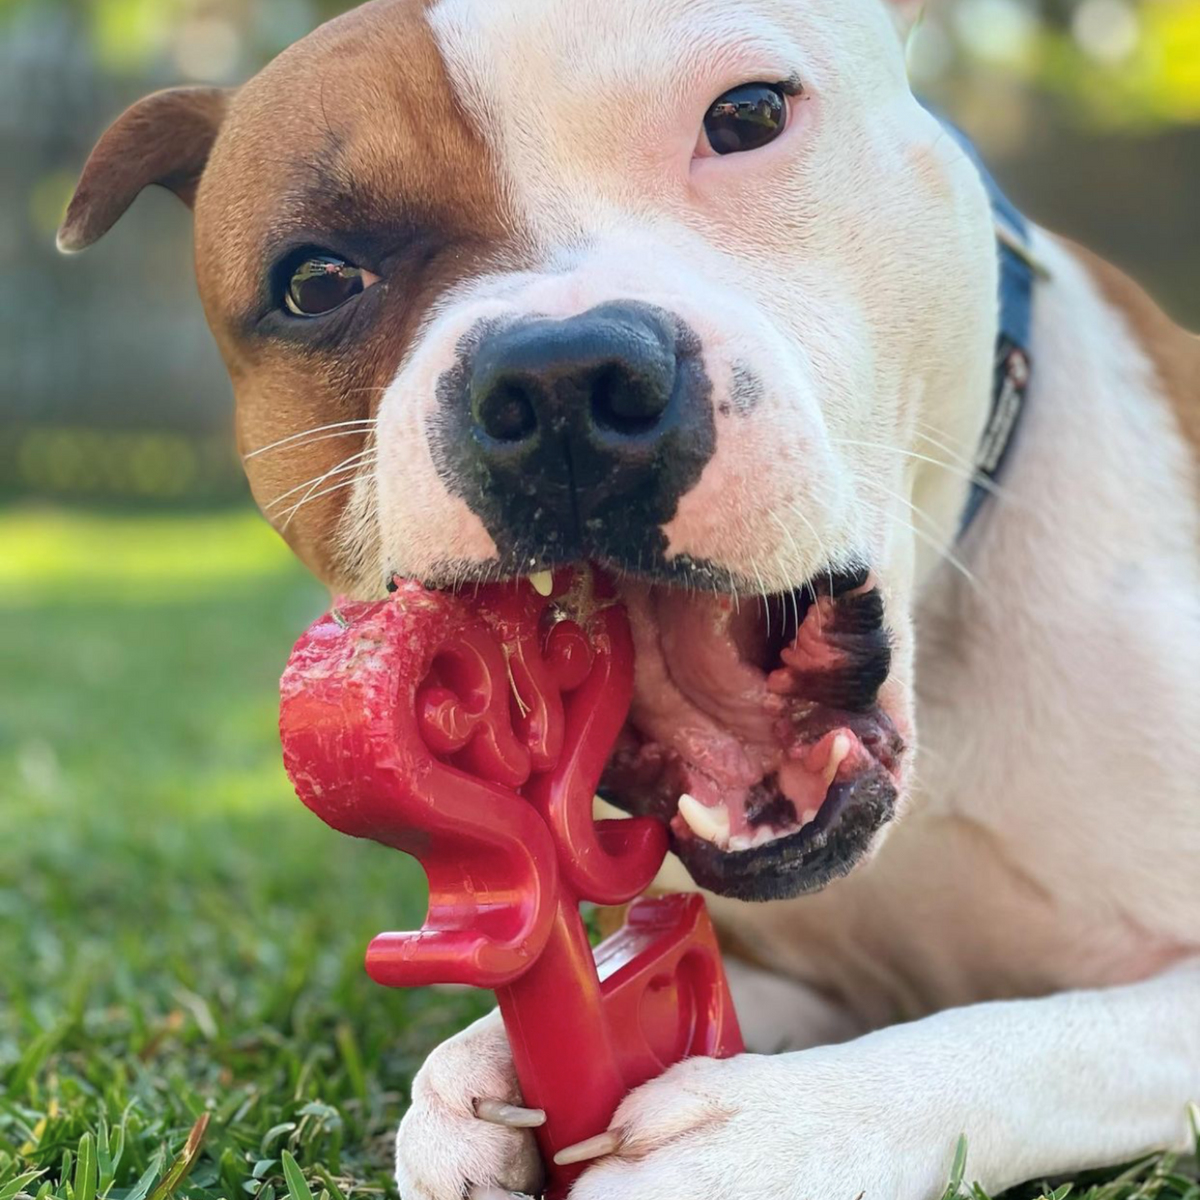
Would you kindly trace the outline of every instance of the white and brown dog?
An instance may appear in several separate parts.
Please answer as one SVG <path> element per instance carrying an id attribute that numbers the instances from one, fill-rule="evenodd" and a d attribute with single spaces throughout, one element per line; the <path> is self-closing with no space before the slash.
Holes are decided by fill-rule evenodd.
<path id="1" fill-rule="evenodd" d="M 395 572 L 445 587 L 590 558 L 619 576 L 639 643 L 637 694 L 608 788 L 620 805 L 670 816 L 675 848 L 747 963 L 730 969 L 751 1053 L 729 1061 L 689 1060 L 628 1097 L 573 1195 L 581 1200 L 727 1200 L 748 1195 L 816 1200 L 918 1200 L 940 1192 L 960 1130 L 970 1139 L 969 1174 L 989 1187 L 1187 1144 L 1186 1102 L 1200 1099 L 1200 628 L 1196 449 L 1200 436 L 1200 348 L 1113 268 L 1034 229 L 1028 255 L 1042 263 L 1028 339 L 1033 373 L 1002 483 L 959 539 L 981 438 L 1027 382 L 1008 368 L 996 397 L 998 252 L 988 188 L 968 153 L 911 95 L 901 46 L 907 6 L 892 0 L 374 0 L 308 36 L 236 92 L 192 88 L 153 95 L 125 114 L 98 144 L 61 230 L 61 247 L 77 251 L 99 238 L 147 184 L 168 186 L 195 208 L 199 289 L 237 390 L 239 438 L 255 497 L 299 556 L 335 590 L 375 597 Z M 477 1099 L 520 1101 L 501 1025 L 489 1017 L 435 1050 L 417 1078 L 396 1151 L 402 1196 L 438 1200 L 539 1186 L 530 1132 L 476 1118 Z"/>

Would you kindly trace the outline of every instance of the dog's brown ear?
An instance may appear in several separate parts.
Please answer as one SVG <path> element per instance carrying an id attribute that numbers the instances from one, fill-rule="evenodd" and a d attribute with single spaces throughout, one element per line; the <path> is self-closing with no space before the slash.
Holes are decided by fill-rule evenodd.
<path id="1" fill-rule="evenodd" d="M 56 240 L 60 251 L 72 253 L 86 249 L 108 231 L 145 187 L 156 184 L 170 190 L 191 207 L 202 174 L 227 111 L 233 91 L 203 87 L 187 87 L 156 92 L 129 108 L 102 136 L 88 160 Z"/>

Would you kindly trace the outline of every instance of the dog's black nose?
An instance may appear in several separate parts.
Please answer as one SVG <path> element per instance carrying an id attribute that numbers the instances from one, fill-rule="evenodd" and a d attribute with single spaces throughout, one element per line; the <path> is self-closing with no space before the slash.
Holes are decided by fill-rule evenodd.
<path id="1" fill-rule="evenodd" d="M 540 442 L 553 452 L 557 434 L 567 435 L 563 448 L 575 459 L 598 455 L 614 459 L 629 458 L 644 462 L 655 442 L 671 434 L 670 408 L 676 377 L 675 333 L 658 315 L 645 308 L 613 305 L 565 321 L 537 320 L 514 327 L 486 341 L 477 355 L 469 386 L 471 412 L 483 451 L 502 467 L 513 462 L 517 448 L 534 449 Z"/>
<path id="2" fill-rule="evenodd" d="M 552 562 L 582 556 L 649 561 L 664 545 L 661 526 L 671 519 L 680 497 L 694 485 L 713 450 L 714 430 L 709 387 L 694 337 L 664 312 L 636 303 L 613 303 L 565 320 L 531 319 L 483 333 L 465 352 L 460 368 L 447 374 L 441 386 L 444 426 L 436 451 L 447 478 L 484 522 L 501 551 L 527 561 Z"/>

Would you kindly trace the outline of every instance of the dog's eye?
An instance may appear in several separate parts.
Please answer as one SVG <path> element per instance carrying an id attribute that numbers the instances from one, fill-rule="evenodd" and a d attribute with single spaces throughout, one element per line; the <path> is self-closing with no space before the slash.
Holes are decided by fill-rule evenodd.
<path id="1" fill-rule="evenodd" d="M 762 83 L 741 85 L 723 94 L 711 105 L 704 119 L 704 135 L 709 149 L 718 156 L 754 150 L 769 143 L 782 133 L 787 123 L 788 106 L 785 92 L 781 86 Z"/>
<path id="2" fill-rule="evenodd" d="M 298 263 L 291 272 L 284 296 L 285 307 L 294 315 L 304 317 L 315 317 L 331 312 L 364 291 L 378 280 L 378 276 L 330 255 L 315 254 Z"/>

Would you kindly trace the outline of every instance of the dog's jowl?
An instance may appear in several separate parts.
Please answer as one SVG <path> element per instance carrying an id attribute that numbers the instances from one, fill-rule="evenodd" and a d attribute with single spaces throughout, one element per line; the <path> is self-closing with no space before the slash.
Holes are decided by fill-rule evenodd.
<path id="1" fill-rule="evenodd" d="M 1200 1100 L 1200 627 L 1197 491 L 1200 348 L 1122 274 L 1028 222 L 999 193 L 963 140 L 910 93 L 902 48 L 913 0 L 373 0 L 312 33 L 239 89 L 159 92 L 116 121 L 89 161 L 59 239 L 71 251 L 97 240 L 146 185 L 168 186 L 195 210 L 199 291 L 236 389 L 240 446 L 256 500 L 298 554 L 334 590 L 369 599 L 397 573 L 444 589 L 591 560 L 615 578 L 634 630 L 637 670 L 631 714 L 603 780 L 608 801 L 668 821 L 678 874 L 713 892 L 747 1040 L 759 1054 L 686 1062 L 628 1096 L 600 1157 L 575 1186 L 578 1200 L 732 1200 L 749 1195 L 807 1200 L 921 1200 L 941 1194 L 960 1131 L 969 1142 L 968 1174 L 990 1188 L 1187 1144 L 1186 1102 Z M 438 1200 L 539 1186 L 530 1132 L 476 1119 L 476 1100 L 521 1101 L 500 1023 L 488 1017 L 433 1052 L 417 1078 L 396 1146 L 401 1195 Z"/>

